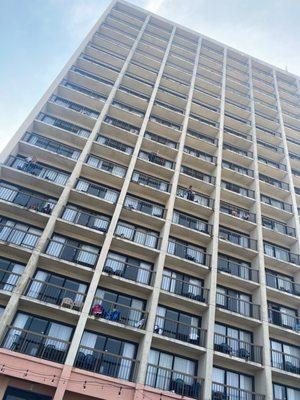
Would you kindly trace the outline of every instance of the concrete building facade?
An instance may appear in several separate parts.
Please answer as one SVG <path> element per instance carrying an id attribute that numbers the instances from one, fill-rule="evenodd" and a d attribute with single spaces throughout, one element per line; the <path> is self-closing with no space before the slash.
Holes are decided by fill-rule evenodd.
<path id="1" fill-rule="evenodd" d="M 107 400 L 141 400 L 194 399 L 217 400 L 300 400 L 300 257 L 299 253 L 300 235 L 298 208 L 300 204 L 300 92 L 298 77 L 121 0 L 114 0 L 90 32 L 2 153 L 0 171 L 0 400 L 86 400 L 95 398 Z"/>

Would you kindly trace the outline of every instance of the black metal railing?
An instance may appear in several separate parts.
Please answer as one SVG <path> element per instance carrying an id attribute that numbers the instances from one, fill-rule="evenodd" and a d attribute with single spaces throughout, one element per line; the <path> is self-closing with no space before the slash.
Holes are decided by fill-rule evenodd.
<path id="1" fill-rule="evenodd" d="M 241 263 L 228 260 L 221 257 L 219 257 L 218 260 L 218 270 L 224 272 L 226 272 L 230 274 L 238 277 L 256 282 L 260 281 L 259 280 L 259 271 L 247 265 Z"/>
<path id="2" fill-rule="evenodd" d="M 244 316 L 253 318 L 260 319 L 260 306 L 257 304 L 252 303 L 254 302 L 244 300 L 237 297 L 228 295 L 217 291 L 216 296 L 216 303 L 218 307 L 226 309 L 230 311 Z"/>
<path id="3" fill-rule="evenodd" d="M 237 206 L 221 201 L 220 206 L 220 212 L 228 214 L 241 219 L 246 220 L 244 221 L 256 222 L 256 216 L 254 213 L 250 212 L 247 210 Z"/>
<path id="4" fill-rule="evenodd" d="M 67 352 L 69 348 L 70 342 L 30 331 L 12 326 L 8 326 L 6 334 L 0 346 L 9 350 L 36 357 L 59 363 L 63 363 L 65 360 Z"/>
<path id="5" fill-rule="evenodd" d="M 153 279 L 154 273 L 152 269 L 144 268 L 144 267 L 121 261 L 112 257 L 108 257 L 106 260 L 103 271 L 110 275 L 118 276 L 128 280 L 147 285 L 150 285 Z"/>
<path id="6" fill-rule="evenodd" d="M 152 203 L 148 201 L 144 200 L 128 195 L 125 199 L 124 204 L 124 208 L 135 211 L 139 211 L 146 214 L 156 217 L 160 218 L 164 218 L 165 217 L 166 209 L 160 205 Z"/>
<path id="7" fill-rule="evenodd" d="M 102 232 L 107 232 L 108 227 L 110 222 L 110 218 L 106 216 L 99 214 L 94 213 L 90 213 L 86 211 L 79 210 L 70 206 L 66 206 L 63 210 L 61 217 L 63 220 L 84 226 Z"/>
<path id="8" fill-rule="evenodd" d="M 16 286 L 18 282 L 20 277 L 21 277 L 21 273 L 17 273 L 9 270 L 7 270 L 0 268 L 0 290 L 9 291 L 7 292 L 12 292 Z"/>
<path id="9" fill-rule="evenodd" d="M 291 354 L 289 354 L 275 350 L 271 350 L 271 359 L 272 367 L 296 374 L 300 374 L 300 358 L 295 356 Z"/>
<path id="10" fill-rule="evenodd" d="M 286 329 L 290 329 L 295 331 L 298 332 L 300 331 L 300 318 L 295 314 L 288 314 L 288 313 L 273 309 L 269 306 L 268 311 L 269 323 L 279 326 L 280 326 Z"/>
<path id="11" fill-rule="evenodd" d="M 4 241 L 5 243 L 18 245 L 26 248 L 33 249 L 36 245 L 40 235 L 33 233 L 30 232 L 24 229 L 15 228 L 5 224 L 0 224 L 0 241 Z"/>
<path id="12" fill-rule="evenodd" d="M 214 200 L 200 193 L 193 190 L 192 191 L 187 189 L 183 187 L 178 187 L 177 190 L 177 196 L 193 202 L 197 203 L 206 207 L 213 208 L 214 204 Z"/>
<path id="13" fill-rule="evenodd" d="M 138 367 L 138 361 L 134 359 L 104 351 L 101 351 L 93 348 L 80 345 L 78 352 L 76 357 L 74 366 L 81 369 L 124 380 L 131 381 L 135 381 Z"/>
<path id="14" fill-rule="evenodd" d="M 273 288 L 280 290 L 280 291 L 296 295 L 296 296 L 300 296 L 300 284 L 298 284 L 293 281 L 288 279 L 283 276 L 277 276 L 273 274 L 269 273 L 266 273 L 266 285 Z"/>
<path id="15" fill-rule="evenodd" d="M 127 225 L 120 222 L 117 225 L 115 232 L 115 236 L 132 241 L 139 244 L 149 247 L 153 248 L 158 249 L 160 245 L 160 240 L 159 235 L 152 231 L 148 231 L 147 229 L 143 229 L 132 225 Z"/>
<path id="16" fill-rule="evenodd" d="M 261 394 L 259 394 L 255 392 L 245 390 L 235 387 L 218 383 L 216 382 L 212 382 L 212 400 L 264 400 L 265 396 Z"/>
<path id="17" fill-rule="evenodd" d="M 83 306 L 85 300 L 86 294 L 82 292 L 77 291 L 53 284 L 42 280 L 34 279 L 30 279 L 30 280 L 25 291 L 25 296 L 34 299 L 47 303 L 54 304 L 63 307 L 76 310 L 81 310 Z"/>
<path id="18" fill-rule="evenodd" d="M 241 358 L 247 361 L 251 361 L 256 362 L 262 364 L 262 346 L 255 345 L 250 342 L 244 341 L 228 336 L 216 333 L 214 335 L 214 347 L 215 351 L 222 352 L 222 353 Z"/>
<path id="19" fill-rule="evenodd" d="M 174 370 L 148 363 L 146 377 L 145 381 L 145 385 L 167 391 L 177 394 L 181 396 L 185 396 L 190 397 L 194 399 L 200 399 L 202 389 L 203 381 L 200 377 L 188 374 Z"/>
<path id="20" fill-rule="evenodd" d="M 220 227 L 219 236 L 220 240 L 221 239 L 240 246 L 246 248 L 253 250 L 257 250 L 257 240 L 255 239 L 250 238 L 250 237 L 231 230 Z"/>
<path id="21" fill-rule="evenodd" d="M 195 263 L 207 266 L 210 266 L 210 259 L 212 257 L 203 250 L 192 245 L 187 245 L 176 241 L 176 240 L 171 239 L 169 240 L 168 249 L 168 253 Z"/>

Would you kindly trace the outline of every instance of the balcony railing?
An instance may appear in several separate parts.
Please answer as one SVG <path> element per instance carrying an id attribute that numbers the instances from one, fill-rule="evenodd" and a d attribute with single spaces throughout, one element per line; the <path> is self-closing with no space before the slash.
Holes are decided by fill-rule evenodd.
<path id="1" fill-rule="evenodd" d="M 216 157 L 209 154 L 195 149 L 188 146 L 185 146 L 184 148 L 184 152 L 193 156 L 211 163 L 216 164 L 217 160 L 217 158 Z"/>
<path id="2" fill-rule="evenodd" d="M 76 291 L 71 289 L 50 283 L 46 281 L 35 279 L 31 279 L 28 284 L 25 293 L 26 297 L 38 300 L 43 302 L 52 304 L 67 308 L 76 310 L 80 311 L 82 308 L 85 300 L 86 294 L 83 292 Z"/>
<path id="3" fill-rule="evenodd" d="M 86 266 L 90 268 L 94 268 L 96 264 L 99 254 L 100 249 L 96 248 L 93 250 L 88 250 L 84 249 L 84 246 L 80 247 L 75 246 L 65 243 L 59 241 L 54 239 L 50 239 L 45 253 L 56 258 L 75 263 Z M 90 248 L 93 246 L 86 246 Z"/>
<path id="4" fill-rule="evenodd" d="M 222 181 L 220 186 L 227 190 L 234 192 L 243 196 L 245 196 L 254 199 L 255 197 L 255 191 L 237 185 L 230 182 Z"/>
<path id="5" fill-rule="evenodd" d="M 177 190 L 177 196 L 193 202 L 197 203 L 206 207 L 213 208 L 214 202 L 214 200 L 197 192 L 188 190 L 188 189 L 182 187 L 178 187 Z"/>
<path id="6" fill-rule="evenodd" d="M 30 331 L 22 329 L 12 326 L 8 326 L 6 334 L 2 342 L 1 347 L 13 351 L 44 359 L 62 364 L 65 360 L 67 352 L 69 348 L 70 342 L 62 340 Z"/>
<path id="7" fill-rule="evenodd" d="M 212 234 L 212 225 L 207 223 L 207 222 L 191 216 L 189 215 L 184 214 L 177 211 L 174 211 L 173 216 L 173 223 L 183 226 L 196 231 L 210 235 Z"/>
<path id="8" fill-rule="evenodd" d="M 207 135 L 205 134 L 200 133 L 190 129 L 188 129 L 187 132 L 187 134 L 197 138 L 213 144 L 216 145 L 218 144 L 218 139 Z"/>
<path id="9" fill-rule="evenodd" d="M 270 273 L 266 273 L 266 285 L 273 288 L 277 289 L 283 292 L 292 294 L 298 296 L 300 296 L 300 284 L 298 284 L 293 281 L 288 279 L 283 276 L 277 276 Z"/>
<path id="10" fill-rule="evenodd" d="M 17 273 L 12 271 L 3 269 L 1 267 L 0 272 L 0 290 L 9 291 L 7 292 L 12 292 L 16 286 L 22 274 L 21 273 Z"/>
<path id="11" fill-rule="evenodd" d="M 228 203 L 221 201 L 220 208 L 221 213 L 225 213 L 244 220 L 256 223 L 256 216 L 254 213 L 250 212 L 247 210 L 237 206 L 234 206 Z"/>
<path id="12" fill-rule="evenodd" d="M 62 129 L 76 135 L 84 138 L 88 138 L 91 132 L 91 131 L 88 130 L 69 122 L 64 120 L 59 119 L 43 113 L 40 113 L 37 118 L 37 120 L 38 120 L 49 125 Z"/>
<path id="13" fill-rule="evenodd" d="M 257 240 L 251 238 L 247 236 L 225 228 L 221 227 L 219 233 L 219 238 L 239 246 L 253 250 L 257 250 Z"/>
<path id="14" fill-rule="evenodd" d="M 216 300 L 217 306 L 226 309 L 230 311 L 244 316 L 253 318 L 260 319 L 260 306 L 249 301 L 243 300 L 237 297 L 231 296 L 217 291 L 216 296 Z"/>
<path id="15" fill-rule="evenodd" d="M 144 135 L 144 138 L 151 140 L 166 146 L 171 148 L 176 149 L 178 146 L 177 142 L 170 140 L 167 138 L 154 134 L 151 132 L 146 131 Z"/>
<path id="16" fill-rule="evenodd" d="M 24 229 L 20 229 L 12 227 L 8 225 L 2 224 L 0 224 L 0 241 L 4 241 L 5 243 L 18 245 L 29 249 L 33 249 L 36 245 L 41 233 L 40 231 L 40 234 L 32 233 Z"/>
<path id="17" fill-rule="evenodd" d="M 272 253 L 271 253 L 265 249 L 264 252 L 265 255 L 276 259 L 280 261 L 289 262 L 298 265 L 300 265 L 300 255 L 295 253 L 290 252 L 281 248 L 279 248 L 279 251 L 276 251 L 276 248 L 272 250 Z"/>
<path id="18" fill-rule="evenodd" d="M 189 176 L 207 183 L 214 184 L 215 184 L 215 177 L 213 176 L 208 175 L 199 171 L 193 169 L 183 165 L 181 167 L 181 173 L 182 173 Z"/>
<path id="19" fill-rule="evenodd" d="M 265 396 L 264 395 L 249 391 L 237 388 L 232 386 L 221 384 L 216 382 L 212 382 L 212 400 L 264 400 Z"/>
<path id="20" fill-rule="evenodd" d="M 139 128 L 137 128 L 137 127 L 120 120 L 106 116 L 104 122 L 108 124 L 116 127 L 127 131 L 133 134 L 138 134 L 139 132 Z"/>
<path id="21" fill-rule="evenodd" d="M 160 245 L 160 241 L 158 233 L 152 231 L 148 231 L 147 229 L 140 228 L 133 225 L 128 225 L 124 223 L 118 222 L 115 232 L 115 236 L 125 239 L 129 240 L 138 244 L 153 248 L 158 249 Z"/>
<path id="22" fill-rule="evenodd" d="M 37 195 L 31 195 L 30 193 L 23 191 L 19 189 L 14 189 L 0 183 L 0 199 L 11 203 L 19 205 L 26 208 L 44 213 L 49 215 L 56 204 L 56 200 L 35 196 Z"/>
<path id="23" fill-rule="evenodd" d="M 264 182 L 280 189 L 284 190 L 289 191 L 289 184 L 286 183 L 270 177 L 262 174 L 259 174 L 259 180 L 262 182 Z"/>
<path id="24" fill-rule="evenodd" d="M 300 358 L 293 355 L 275 350 L 271 350 L 271 357 L 272 367 L 296 374 L 300 374 Z"/>
<path id="25" fill-rule="evenodd" d="M 113 275 L 121 277 L 128 280 L 147 285 L 150 285 L 153 279 L 154 271 L 151 269 L 129 263 L 110 257 L 109 256 L 106 260 L 103 271 L 109 274 L 109 275 Z"/>
<path id="26" fill-rule="evenodd" d="M 90 314 L 97 318 L 101 318 L 106 320 L 120 323 L 129 326 L 142 329 L 145 328 L 146 323 L 148 314 L 146 311 L 119 303 L 110 301 L 104 298 L 94 296 L 93 306 L 91 308 Z"/>
<path id="27" fill-rule="evenodd" d="M 262 346 L 255 345 L 250 342 L 244 341 L 228 336 L 216 333 L 214 335 L 214 347 L 215 351 L 222 352 L 222 353 L 241 358 L 247 361 L 251 361 L 262 364 Z"/>
<path id="28" fill-rule="evenodd" d="M 260 281 L 259 280 L 259 271 L 241 263 L 230 261 L 219 256 L 218 261 L 218 270 L 224 272 L 226 272 L 230 274 L 244 279 L 249 280 L 256 282 Z"/>
<path id="29" fill-rule="evenodd" d="M 280 326 L 286 329 L 290 329 L 295 331 L 298 332 L 300 331 L 300 318 L 295 314 L 290 314 L 277 310 L 275 310 L 270 307 L 268 309 L 269 323 L 279 326 Z"/>
<path id="30" fill-rule="evenodd" d="M 22 139 L 24 141 L 28 143 L 38 147 L 55 153 L 75 160 L 79 159 L 80 151 L 77 149 L 72 147 L 40 135 L 35 133 L 30 132 L 26 132 Z"/>
<path id="31" fill-rule="evenodd" d="M 146 186 L 148 186 L 154 189 L 165 192 L 169 192 L 171 187 L 171 184 L 166 181 L 161 180 L 149 175 L 136 171 L 134 171 L 132 177 L 132 181 L 139 184 Z"/>
<path id="32" fill-rule="evenodd" d="M 165 291 L 197 301 L 206 303 L 208 302 L 209 290 L 205 288 L 199 284 L 192 283 L 187 280 L 183 280 L 176 278 L 174 278 L 168 275 L 163 275 L 161 286 L 161 290 L 165 290 Z"/>
<path id="33" fill-rule="evenodd" d="M 65 185 L 70 175 L 56 169 L 47 167 L 43 165 L 36 162 L 30 161 L 26 161 L 26 159 L 21 157 L 9 156 L 9 157 L 5 164 L 10 167 L 30 174 L 35 176 L 60 185 Z"/>
<path id="34" fill-rule="evenodd" d="M 173 162 L 159 156 L 154 152 L 150 153 L 142 151 L 140 151 L 139 156 L 140 159 L 146 160 L 152 163 L 162 166 L 166 168 L 172 169 L 174 168 L 174 164 Z"/>
<path id="35" fill-rule="evenodd" d="M 94 213 L 90 213 L 86 211 L 78 210 L 71 206 L 66 206 L 63 211 L 61 218 L 62 219 L 69 222 L 73 222 L 74 224 L 78 224 L 93 229 L 103 232 L 106 232 L 108 228 L 110 222 L 110 218 L 106 216 L 99 214 Z"/>
<path id="36" fill-rule="evenodd" d="M 123 143 L 108 137 L 101 135 L 99 135 L 96 141 L 101 144 L 115 149 L 123 152 L 128 154 L 132 154 L 133 150 L 133 148 Z"/>
<path id="37" fill-rule="evenodd" d="M 199 327 L 195 326 L 171 319 L 163 317 L 156 315 L 156 317 L 154 329 L 154 333 L 174 339 L 188 343 L 204 347 L 206 342 L 206 330 Z"/>
<path id="38" fill-rule="evenodd" d="M 113 204 L 115 204 L 118 198 L 119 194 L 119 192 L 102 185 L 91 182 L 81 179 L 79 179 L 76 185 L 76 190 L 92 195 L 104 200 Z"/>
<path id="39" fill-rule="evenodd" d="M 126 171 L 126 167 L 125 167 L 121 165 L 102 158 L 93 155 L 89 155 L 86 161 L 86 164 L 92 167 L 112 174 L 121 178 L 125 177 Z"/>
<path id="40" fill-rule="evenodd" d="M 124 380 L 131 381 L 135 381 L 138 367 L 138 361 L 134 359 L 103 351 L 98 350 L 93 348 L 80 345 L 78 352 L 76 357 L 74 366 L 81 369 Z"/>
<path id="41" fill-rule="evenodd" d="M 173 370 L 152 364 L 149 363 L 147 367 L 147 372 L 146 376 L 145 385 L 167 391 L 177 394 L 181 396 L 185 396 L 190 397 L 196 399 L 200 399 L 203 381 L 200 377 Z"/>
<path id="42" fill-rule="evenodd" d="M 135 211 L 139 211 L 146 214 L 156 217 L 160 218 L 164 218 L 166 210 L 161 206 L 157 204 L 156 204 L 128 195 L 125 199 L 124 204 L 124 208 L 126 208 Z"/>
<path id="43" fill-rule="evenodd" d="M 272 230 L 272 231 L 280 233 L 286 235 L 294 237 L 296 237 L 296 233 L 295 228 L 288 226 L 278 221 L 273 220 L 263 217 L 262 218 L 262 225 L 267 228 Z"/>
<path id="44" fill-rule="evenodd" d="M 204 252 L 204 250 L 198 249 L 198 248 L 191 245 L 187 245 L 177 242 L 173 239 L 169 240 L 168 249 L 168 253 L 189 261 L 195 262 L 195 263 L 207 266 L 210 266 L 210 255 Z"/>

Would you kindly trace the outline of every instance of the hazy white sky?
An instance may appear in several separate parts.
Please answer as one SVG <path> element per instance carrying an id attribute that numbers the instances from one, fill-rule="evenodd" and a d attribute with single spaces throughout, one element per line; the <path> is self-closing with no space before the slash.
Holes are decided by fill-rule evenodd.
<path id="1" fill-rule="evenodd" d="M 79 44 L 83 37 L 89 30 L 109 3 L 109 0 L 1 0 L 0 35 L 2 41 L 1 45 L 0 84 L 0 151 L 23 121 Z M 299 22 L 300 10 L 300 0 L 295 0 L 132 0 L 131 2 L 181 24 L 270 63 L 298 74 L 300 70 L 300 26 Z"/>

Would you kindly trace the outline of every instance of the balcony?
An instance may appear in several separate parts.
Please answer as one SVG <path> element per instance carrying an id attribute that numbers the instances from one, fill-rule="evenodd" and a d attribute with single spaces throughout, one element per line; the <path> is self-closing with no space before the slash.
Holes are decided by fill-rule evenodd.
<path id="1" fill-rule="evenodd" d="M 59 119 L 46 114 L 40 113 L 38 116 L 37 120 L 49 125 L 62 129 L 76 135 L 84 138 L 88 138 L 91 132 L 91 131 L 88 130 L 76 125 L 64 120 Z"/>
<path id="2" fill-rule="evenodd" d="M 104 122 L 108 124 L 117 128 L 119 128 L 133 134 L 136 134 L 136 136 L 139 132 L 139 128 L 137 127 L 120 120 L 106 116 Z"/>
<path id="3" fill-rule="evenodd" d="M 220 226 L 219 237 L 219 238 L 225 241 L 227 241 L 235 245 L 241 246 L 241 247 L 257 251 L 257 240 L 253 239 L 250 238 L 250 237 L 235 231 L 221 227 Z"/>
<path id="4" fill-rule="evenodd" d="M 30 144 L 66 157 L 76 160 L 79 158 L 80 152 L 79 150 L 72 147 L 59 142 L 40 135 L 35 133 L 26 132 L 22 139 L 22 141 L 26 142 Z"/>
<path id="5" fill-rule="evenodd" d="M 63 237 L 59 237 L 56 239 L 51 239 L 48 241 L 48 245 L 45 252 L 46 254 L 61 260 L 79 264 L 85 266 L 89 268 L 94 268 L 97 262 L 100 250 L 100 249 L 94 246 L 88 245 L 83 244 L 78 246 L 71 244 L 65 243 L 66 239 Z"/>
<path id="6" fill-rule="evenodd" d="M 9 156 L 9 157 L 5 164 L 6 165 L 17 170 L 27 173 L 48 181 L 61 185 L 65 185 L 70 175 L 65 173 L 57 169 L 47 167 L 43 164 L 33 161 L 28 161 L 27 162 L 28 158 L 24 158 L 17 156 L 18 157 L 13 156 Z"/>
<path id="7" fill-rule="evenodd" d="M 189 323 L 185 323 L 175 320 L 163 317 L 156 315 L 155 327 L 154 328 L 154 333 L 160 335 L 198 346 L 205 347 L 206 339 L 206 330 L 194 325 L 192 321 L 194 317 L 190 316 L 191 322 Z M 197 319 L 197 317 L 194 318 Z"/>
<path id="8" fill-rule="evenodd" d="M 181 167 L 181 173 L 182 173 L 191 177 L 195 179 L 200 180 L 206 183 L 214 185 L 215 183 L 215 177 L 201 172 L 183 165 Z"/>
<path id="9" fill-rule="evenodd" d="M 85 180 L 84 180 L 80 178 L 77 182 L 75 189 L 79 192 L 82 192 L 96 197 L 105 201 L 109 203 L 115 204 L 118 200 L 119 192 L 106 186 L 95 183 L 91 181 Z"/>
<path id="10" fill-rule="evenodd" d="M 1 223 L 0 226 L 0 240 L 10 245 L 10 244 L 17 245 L 24 248 L 30 249 L 34 249 L 40 237 L 42 230 L 24 224 L 22 228 L 16 228 L 7 224 Z M 9 223 L 12 221 L 8 221 Z"/>
<path id="11" fill-rule="evenodd" d="M 64 363 L 69 348 L 70 342 L 51 337 L 51 336 L 44 335 L 12 326 L 8 326 L 5 337 L 1 345 L 3 348 L 31 356 L 40 358 L 58 363 Z"/>
<path id="12" fill-rule="evenodd" d="M 200 399 L 203 380 L 197 376 L 195 376 L 174 370 L 148 363 L 146 376 L 145 385 L 167 391 L 177 394 L 181 396 L 185 396 L 190 397 L 194 399 Z"/>
<path id="13" fill-rule="evenodd" d="M 221 183 L 221 187 L 225 189 L 240 195 L 253 199 L 255 198 L 255 193 L 253 190 L 245 188 L 241 186 L 239 186 L 230 182 L 222 181 Z"/>
<path id="14" fill-rule="evenodd" d="M 212 225 L 209 224 L 205 221 L 197 218 L 190 215 L 179 212 L 175 210 L 174 209 L 173 218 L 173 223 L 177 224 L 196 231 L 210 235 L 212 234 Z"/>
<path id="15" fill-rule="evenodd" d="M 107 97 L 100 93 L 94 90 L 92 90 L 88 88 L 77 83 L 76 84 L 65 79 L 60 84 L 66 88 L 82 93 L 88 96 L 104 102 L 107 100 Z"/>
<path id="16" fill-rule="evenodd" d="M 255 223 L 256 221 L 256 216 L 254 213 L 250 212 L 247 210 L 237 206 L 233 206 L 232 204 L 221 201 L 220 206 L 220 212 L 230 215 L 234 217 L 239 218 L 245 221 L 247 221 Z"/>
<path id="17" fill-rule="evenodd" d="M 67 108 L 76 112 L 78 112 L 86 116 L 91 118 L 96 119 L 99 117 L 99 112 L 73 102 L 61 97 L 53 95 L 50 99 L 49 101 L 54 104 L 56 104 L 65 108 Z"/>
<path id="18" fill-rule="evenodd" d="M 174 141 L 168 139 L 168 138 L 157 135 L 151 132 L 145 131 L 144 138 L 145 138 L 163 145 L 168 147 L 172 149 L 177 149 L 178 145 L 178 143 Z"/>
<path id="19" fill-rule="evenodd" d="M 225 272 L 237 277 L 255 282 L 259 282 L 259 271 L 250 267 L 246 263 L 230 261 L 225 259 L 219 256 L 218 261 L 218 271 Z"/>
<path id="20" fill-rule="evenodd" d="M 145 214 L 155 217 L 160 218 L 164 218 L 165 216 L 166 209 L 160 205 L 155 203 L 150 202 L 128 195 L 127 195 L 124 202 L 124 208 L 134 211 L 138 211 Z"/>
<path id="21" fill-rule="evenodd" d="M 110 301 L 104 298 L 99 297 L 95 296 L 94 298 L 93 305 L 89 313 L 96 318 L 100 318 L 105 320 L 122 324 L 128 326 L 141 329 L 145 328 L 148 315 L 146 311 L 119 303 Z"/>
<path id="22" fill-rule="evenodd" d="M 0 199 L 10 203 L 18 205 L 27 209 L 37 211 L 49 215 L 51 214 L 53 209 L 56 204 L 56 200 L 44 196 L 38 197 L 40 196 L 30 194 L 31 190 L 25 191 L 13 186 L 8 184 L 0 183 Z"/>
<path id="23" fill-rule="evenodd" d="M 122 239 L 125 239 L 138 244 L 155 249 L 159 248 L 160 244 L 159 233 L 155 232 L 148 229 L 141 228 L 134 225 L 129 224 L 121 222 L 118 222 L 115 232 L 115 236 Z"/>
<path id="24" fill-rule="evenodd" d="M 272 349 L 271 352 L 271 363 L 273 368 L 275 368 L 291 373 L 300 375 L 300 358 L 291 354 L 286 353 Z M 299 348 L 295 348 L 295 352 L 297 352 Z"/>
<path id="25" fill-rule="evenodd" d="M 214 350 L 232 356 L 240 358 L 246 361 L 250 361 L 262 364 L 262 346 L 257 346 L 250 342 L 237 339 L 233 337 L 228 336 L 216 333 L 214 335 Z"/>
<path id="26" fill-rule="evenodd" d="M 292 330 L 298 333 L 299 333 L 300 329 L 300 318 L 296 315 L 296 311 L 292 313 L 289 313 L 273 309 L 269 304 L 268 313 L 269 319 L 269 323 L 283 328 L 286 329 Z M 293 311 L 295 310 L 290 310 Z"/>
<path id="27" fill-rule="evenodd" d="M 287 277 L 279 275 L 278 276 L 271 273 L 266 272 L 266 285 L 271 288 L 273 288 L 285 293 L 292 294 L 296 296 L 300 297 L 300 284 L 295 283 L 293 280 L 287 279 Z"/>
<path id="28" fill-rule="evenodd" d="M 186 244 L 179 242 L 174 239 L 170 239 L 169 241 L 168 248 L 168 254 L 176 256 L 182 259 L 184 259 L 202 265 L 206 266 L 210 266 L 210 255 L 206 253 L 205 252 L 204 250 L 198 247 L 191 244 Z"/>
<path id="29" fill-rule="evenodd" d="M 145 174 L 137 171 L 134 171 L 132 177 L 132 182 L 134 182 L 141 185 L 150 187 L 150 188 L 158 190 L 164 192 L 169 192 L 170 190 L 171 184 L 170 184 L 166 181 L 161 180 L 150 175 Z"/>
<path id="30" fill-rule="evenodd" d="M 241 389 L 232 386 L 221 384 L 216 382 L 212 382 L 212 400 L 265 400 L 265 396 L 261 394 L 257 394 L 257 393 Z"/>
<path id="31" fill-rule="evenodd" d="M 217 291 L 216 298 L 216 303 L 218 307 L 225 309 L 234 313 L 236 313 L 246 317 L 254 318 L 255 319 L 260 320 L 260 306 L 250 301 L 243 300 L 237 297 L 225 294 Z"/>
<path id="32" fill-rule="evenodd" d="M 31 299 L 37 300 L 42 302 L 59 306 L 67 309 L 71 309 L 79 312 L 82 308 L 85 300 L 86 294 L 85 292 L 76 291 L 71 289 L 50 283 L 44 280 L 34 279 L 30 279 L 30 280 L 25 291 L 25 296 Z"/>
<path id="33" fill-rule="evenodd" d="M 161 286 L 161 290 L 163 290 L 167 292 L 176 294 L 177 296 L 181 296 L 195 301 L 204 303 L 208 303 L 209 289 L 204 288 L 200 282 L 197 284 L 193 283 L 193 279 L 189 280 L 184 280 L 177 278 L 164 274 L 163 275 Z"/>
<path id="34" fill-rule="evenodd" d="M 140 151 L 138 157 L 141 159 L 146 160 L 150 162 L 166 168 L 172 169 L 174 168 L 174 164 L 173 162 L 162 157 L 158 156 L 156 152 L 150 152 Z"/>
<path id="35" fill-rule="evenodd" d="M 62 213 L 61 218 L 62 220 L 83 226 L 102 232 L 107 232 L 108 227 L 110 222 L 110 218 L 104 215 L 90 212 L 87 210 L 82 209 L 75 206 L 70 206 L 65 207 Z"/>
<path id="36" fill-rule="evenodd" d="M 74 366 L 78 368 L 119 379 L 130 381 L 134 381 L 136 377 L 136 374 L 138 366 L 138 361 L 132 358 L 122 356 L 105 351 L 101 351 L 94 348 L 84 346 L 80 345 L 78 352 L 76 357 Z"/>
<path id="37" fill-rule="evenodd" d="M 274 244 L 264 241 L 264 252 L 265 256 L 274 258 L 276 260 L 290 263 L 298 265 L 300 265 L 300 255 L 295 253 L 290 252 L 289 249 L 274 245 Z"/>
<path id="38" fill-rule="evenodd" d="M 24 269 L 24 267 L 22 268 L 22 272 L 20 269 L 20 272 L 16 272 L 12 271 L 16 268 L 13 267 L 13 270 L 6 269 L 0 268 L 0 290 L 6 291 L 8 292 L 12 292 L 17 285 L 20 278 Z"/>
<path id="39" fill-rule="evenodd" d="M 127 145 L 123 143 L 109 137 L 103 136 L 104 135 L 99 135 L 97 138 L 96 142 L 102 145 L 115 149 L 130 155 L 131 154 L 133 153 L 133 147 Z"/>
<path id="40" fill-rule="evenodd" d="M 286 235 L 293 237 L 297 237 L 296 236 L 295 228 L 289 226 L 278 221 L 264 217 L 263 215 L 262 217 L 262 223 L 263 227 L 264 227 L 278 233 Z"/>
<path id="41" fill-rule="evenodd" d="M 177 190 L 177 195 L 178 197 L 195 203 L 208 208 L 212 209 L 214 205 L 214 200 L 202 194 L 193 190 L 192 191 L 183 187 L 178 187 Z"/>
<path id="42" fill-rule="evenodd" d="M 106 273 L 111 276 L 121 277 L 121 278 L 146 285 L 151 285 L 153 279 L 154 273 L 150 264 L 146 263 L 140 262 L 140 265 L 137 265 L 120 260 L 118 258 L 108 257 L 106 260 L 103 270 Z M 147 269 L 146 264 L 148 267 Z"/>

